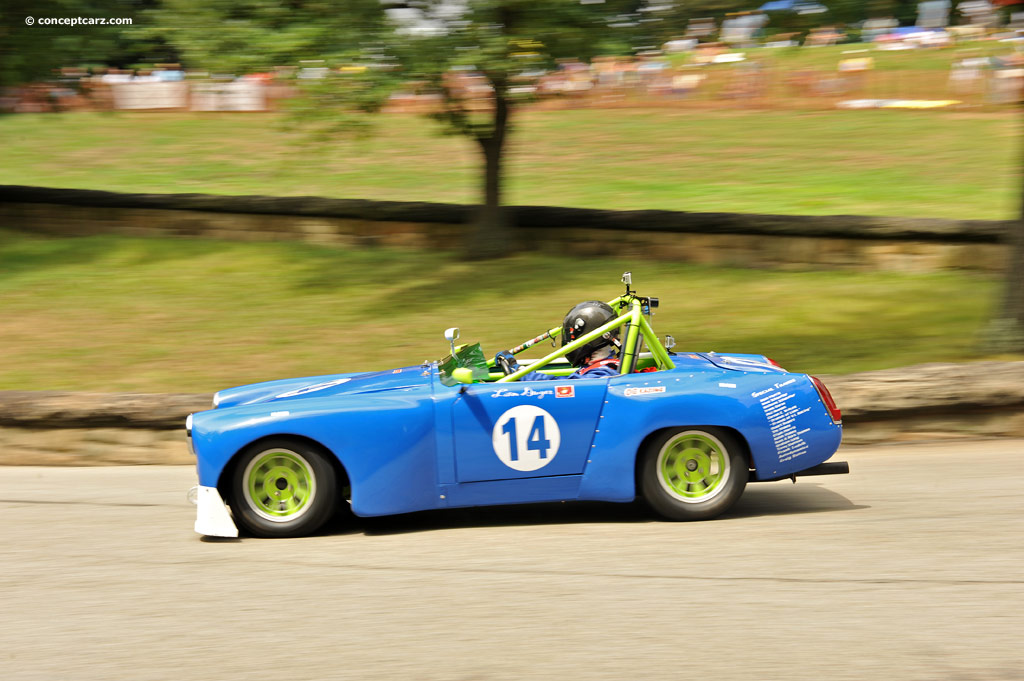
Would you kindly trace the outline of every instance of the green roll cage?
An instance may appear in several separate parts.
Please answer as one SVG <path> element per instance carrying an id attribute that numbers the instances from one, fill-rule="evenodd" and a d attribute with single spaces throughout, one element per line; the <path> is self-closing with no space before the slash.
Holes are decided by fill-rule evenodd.
<path id="1" fill-rule="evenodd" d="M 486 361 L 487 382 L 514 382 L 531 372 L 542 368 L 611 331 L 625 327 L 621 353 L 620 374 L 633 373 L 638 367 L 641 346 L 644 342 L 651 354 L 650 361 L 645 360 L 645 364 L 661 370 L 671 369 L 675 366 L 668 351 L 655 334 L 647 318 L 658 300 L 642 297 L 629 290 L 628 272 L 623 278 L 627 285 L 627 293 L 606 303 L 617 312 L 617 316 L 602 326 L 563 346 L 507 376 L 500 373 L 490 373 L 496 362 L 493 358 Z M 453 383 L 470 383 L 483 378 L 482 371 L 475 371 L 468 364 L 473 361 L 460 361 L 464 350 L 478 353 L 477 366 L 483 370 L 482 353 L 478 344 L 459 347 L 455 357 L 442 362 L 442 374 L 449 372 Z M 543 340 L 556 338 L 562 333 L 562 327 L 558 326 L 509 350 L 514 356 Z M 575 369 L 571 368 L 558 370 L 569 376 Z"/>

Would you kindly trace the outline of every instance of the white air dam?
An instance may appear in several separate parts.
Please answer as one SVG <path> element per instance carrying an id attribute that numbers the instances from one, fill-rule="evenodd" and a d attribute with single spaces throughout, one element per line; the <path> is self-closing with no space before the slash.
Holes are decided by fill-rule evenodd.
<path id="1" fill-rule="evenodd" d="M 238 537 L 238 530 L 231 517 L 227 507 L 216 488 L 204 486 L 197 486 L 197 515 L 194 528 L 197 533 L 207 536 L 232 537 Z"/>

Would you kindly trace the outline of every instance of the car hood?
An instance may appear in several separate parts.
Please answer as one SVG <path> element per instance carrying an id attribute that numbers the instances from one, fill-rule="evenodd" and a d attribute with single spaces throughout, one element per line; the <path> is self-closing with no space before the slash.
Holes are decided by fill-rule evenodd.
<path id="1" fill-rule="evenodd" d="M 422 385 L 429 381 L 428 374 L 420 364 L 396 369 L 376 372 L 337 374 L 285 379 L 240 386 L 220 391 L 214 397 L 214 408 L 221 408 L 243 405 L 302 399 L 309 397 L 324 397 L 341 394 L 356 394 L 412 387 Z"/>

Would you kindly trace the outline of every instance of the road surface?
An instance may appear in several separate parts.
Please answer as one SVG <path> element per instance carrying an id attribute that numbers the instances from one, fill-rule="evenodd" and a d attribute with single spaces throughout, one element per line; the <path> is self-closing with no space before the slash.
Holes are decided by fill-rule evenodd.
<path id="1" fill-rule="evenodd" d="M 4 517 L 0 555 L 0 671 L 5 679 L 282 679 L 816 679 L 1024 679 L 1024 495 L 1021 490 L 1024 440 L 993 440 L 963 443 L 845 448 L 834 458 L 851 462 L 852 474 L 751 485 L 735 511 L 717 521 L 683 524 L 659 522 L 640 505 L 567 504 L 446 511 L 373 519 L 301 540 L 202 540 L 192 532 L 193 507 L 184 500 L 195 473 L 188 467 L 0 468 L 0 504 Z"/>

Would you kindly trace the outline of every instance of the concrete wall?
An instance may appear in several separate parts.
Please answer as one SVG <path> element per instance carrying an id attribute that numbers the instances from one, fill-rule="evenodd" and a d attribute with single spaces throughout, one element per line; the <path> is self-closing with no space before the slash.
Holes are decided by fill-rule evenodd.
<path id="1" fill-rule="evenodd" d="M 1004 270 L 1009 252 L 1003 241 L 1009 223 L 996 221 L 919 219 L 860 216 L 790 216 L 662 211 L 615 211 L 515 205 L 507 209 L 519 248 L 562 254 L 636 256 L 668 261 L 764 268 L 824 268 L 911 271 L 930 271 L 953 268 L 997 272 Z M 476 208 L 464 205 L 327 199 L 312 197 L 239 197 L 199 195 L 147 195 L 0 185 L 0 226 L 38 233 L 69 235 L 108 233 L 142 236 L 179 236 L 242 240 L 297 240 L 348 247 L 377 246 L 454 249 L 469 232 Z M 608 239 L 595 238 L 595 234 L 610 232 Z"/>

